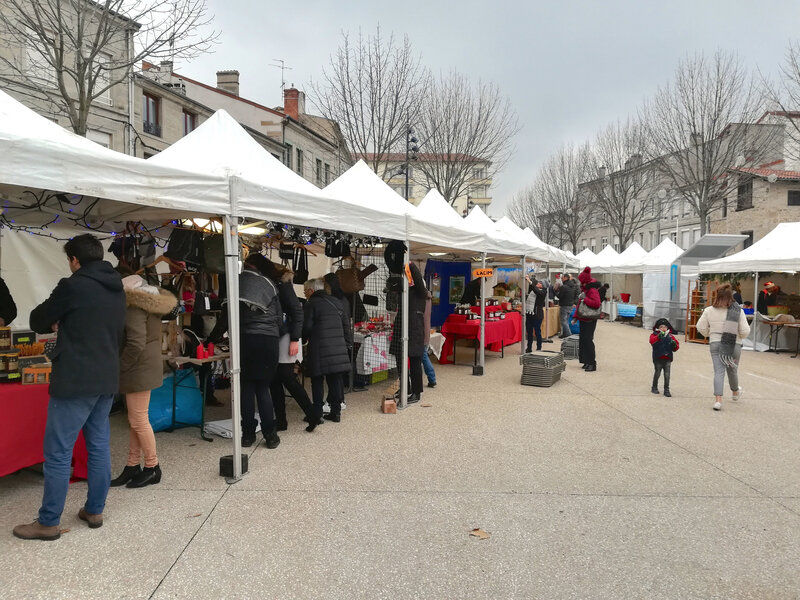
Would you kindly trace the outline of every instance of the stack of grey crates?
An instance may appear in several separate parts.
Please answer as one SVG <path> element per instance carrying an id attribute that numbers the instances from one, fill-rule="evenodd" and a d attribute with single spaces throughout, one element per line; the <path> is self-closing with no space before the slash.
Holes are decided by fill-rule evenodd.
<path id="1" fill-rule="evenodd" d="M 561 352 L 547 351 L 534 351 L 536 352 L 527 353 L 520 356 L 520 363 L 523 366 L 521 380 L 521 384 L 540 387 L 550 387 L 556 382 L 560 380 L 561 373 L 565 370 L 566 366 L 564 360 L 564 356 Z"/>
<path id="2" fill-rule="evenodd" d="M 577 359 L 579 358 L 579 335 L 575 334 L 563 339 L 561 345 L 561 351 L 566 360 Z"/>

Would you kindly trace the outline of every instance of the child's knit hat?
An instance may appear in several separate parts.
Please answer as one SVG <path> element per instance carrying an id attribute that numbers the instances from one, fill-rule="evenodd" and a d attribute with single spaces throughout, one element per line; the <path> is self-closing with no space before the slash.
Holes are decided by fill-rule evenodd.
<path id="1" fill-rule="evenodd" d="M 675 333 L 674 329 L 670 323 L 667 318 L 659 318 L 655 323 L 653 327 L 653 331 L 658 330 L 661 325 L 666 325 L 670 333 Z"/>

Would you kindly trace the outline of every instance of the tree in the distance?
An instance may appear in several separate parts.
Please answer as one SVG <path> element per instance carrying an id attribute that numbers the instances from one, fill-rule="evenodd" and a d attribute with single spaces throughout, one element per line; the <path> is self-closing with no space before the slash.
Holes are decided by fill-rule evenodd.
<path id="1" fill-rule="evenodd" d="M 451 205 L 460 197 L 467 195 L 472 185 L 486 185 L 506 165 L 514 150 L 513 138 L 520 128 L 516 114 L 509 99 L 493 84 L 480 81 L 474 84 L 463 74 L 452 72 L 431 81 L 415 129 L 419 141 L 421 154 L 415 166 L 417 182 L 439 191 Z"/>
<path id="2" fill-rule="evenodd" d="M 313 102 L 324 117 L 338 123 L 351 151 L 366 158 L 369 166 L 382 177 L 381 166 L 389 154 L 397 149 L 401 142 L 405 143 L 407 126 L 417 121 L 429 75 L 415 54 L 408 37 L 398 40 L 391 33 L 387 39 L 378 27 L 374 35 L 365 35 L 360 31 L 355 39 L 344 32 L 341 44 L 334 55 L 332 55 L 320 81 L 310 83 L 314 93 Z"/>
<path id="3" fill-rule="evenodd" d="M 91 105 L 116 85 L 127 81 L 135 67 L 145 60 L 190 58 L 207 51 L 217 35 L 205 30 L 211 19 L 204 0 L 4 0 L 0 9 L 0 32 L 7 46 L 22 49 L 21 53 L 0 59 L 0 67 L 7 78 L 24 86 L 30 95 L 46 102 L 57 113 L 67 117 L 74 132 L 85 136 Z"/>
<path id="4" fill-rule="evenodd" d="M 509 217 L 520 227 L 528 226 L 543 241 L 551 245 L 562 248 L 567 244 L 573 253 L 578 251 L 579 239 L 589 224 L 589 200 L 587 195 L 579 193 L 579 184 L 586 179 L 589 167 L 588 146 L 576 147 L 572 145 L 565 145 L 549 158 L 538 171 L 532 184 L 514 197 L 508 211 Z"/>
<path id="5" fill-rule="evenodd" d="M 701 235 L 707 233 L 709 219 L 714 212 L 722 207 L 730 180 L 729 169 L 746 166 L 757 167 L 778 155 L 777 143 L 780 126 L 754 125 L 764 111 L 761 94 L 738 58 L 731 54 L 718 52 L 711 58 L 699 55 L 682 60 L 676 71 L 674 81 L 658 90 L 654 98 L 644 105 L 642 118 L 650 144 L 648 156 L 669 187 L 670 192 L 678 195 L 689 204 L 700 219 Z"/>

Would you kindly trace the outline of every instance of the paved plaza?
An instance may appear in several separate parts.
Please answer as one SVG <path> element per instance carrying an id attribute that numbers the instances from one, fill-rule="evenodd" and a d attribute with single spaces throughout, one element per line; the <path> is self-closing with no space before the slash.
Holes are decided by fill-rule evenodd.
<path id="1" fill-rule="evenodd" d="M 585 374 L 573 360 L 553 388 L 521 387 L 517 347 L 507 350 L 504 360 L 489 354 L 484 377 L 473 377 L 469 366 L 437 366 L 439 386 L 424 393 L 422 402 L 392 416 L 379 413 L 380 387 L 349 395 L 341 424 L 328 423 L 308 435 L 292 402 L 291 423 L 278 449 L 250 448 L 250 473 L 230 487 L 217 473 L 219 455 L 232 453 L 230 441 L 203 442 L 194 427 L 157 435 L 163 482 L 143 489 L 111 488 L 102 529 L 91 530 L 76 517 L 86 495 L 85 483 L 72 484 L 61 526 L 68 531 L 56 542 L 21 541 L 11 536 L 12 526 L 34 519 L 41 499 L 42 475 L 31 469 L 0 479 L 0 596 L 4 599 L 152 598 L 387 599 L 424 598 L 577 599 L 606 598 L 767 600 L 800 598 L 800 356 L 744 353 L 741 368 L 742 402 L 725 401 L 721 412 L 712 411 L 711 364 L 707 346 L 682 343 L 673 367 L 671 398 L 650 394 L 652 367 L 647 331 L 618 323 L 600 323 L 597 330 L 598 372 Z M 114 475 L 123 467 L 127 449 L 126 416 L 111 417 Z M 469 535 L 477 527 L 488 533 L 486 540 Z M 228 409 L 214 409 L 211 417 L 224 418 Z"/>

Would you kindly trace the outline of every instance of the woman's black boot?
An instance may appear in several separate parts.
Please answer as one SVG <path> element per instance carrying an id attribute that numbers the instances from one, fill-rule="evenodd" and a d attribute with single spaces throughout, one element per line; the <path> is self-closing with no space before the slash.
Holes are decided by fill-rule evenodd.
<path id="1" fill-rule="evenodd" d="M 124 485 L 133 479 L 140 474 L 142 470 L 140 465 L 136 465 L 132 466 L 126 466 L 118 477 L 110 481 L 110 487 L 116 487 Z"/>
<path id="2" fill-rule="evenodd" d="M 133 488 L 138 488 L 153 484 L 159 483 L 161 479 L 162 473 L 159 465 L 158 464 L 153 467 L 146 467 L 142 469 L 141 473 L 128 483 L 126 487 Z"/>

